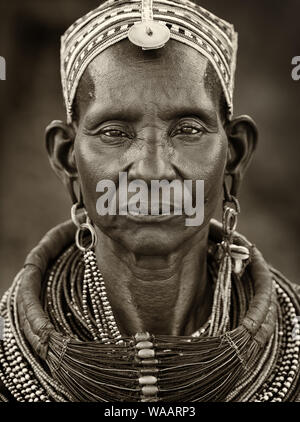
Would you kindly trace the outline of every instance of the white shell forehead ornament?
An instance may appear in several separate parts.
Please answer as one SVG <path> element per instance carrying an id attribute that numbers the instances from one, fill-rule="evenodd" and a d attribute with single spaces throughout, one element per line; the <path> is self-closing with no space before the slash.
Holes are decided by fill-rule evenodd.
<path id="1" fill-rule="evenodd" d="M 144 50 L 158 49 L 163 47 L 169 40 L 171 35 L 169 29 L 166 25 L 153 20 L 153 0 L 142 0 L 142 4 L 141 21 L 133 25 L 129 31 L 128 36 L 129 40 L 134 44 L 140 47 Z"/>

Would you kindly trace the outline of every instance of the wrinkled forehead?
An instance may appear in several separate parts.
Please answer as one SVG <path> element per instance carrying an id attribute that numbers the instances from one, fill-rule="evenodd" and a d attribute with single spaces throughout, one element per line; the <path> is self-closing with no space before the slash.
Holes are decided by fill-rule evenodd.
<path id="1" fill-rule="evenodd" d="M 85 104 L 84 121 L 112 120 L 126 117 L 126 120 L 144 119 L 155 115 L 164 119 L 169 120 L 171 114 L 184 115 L 216 114 L 218 107 L 215 100 L 216 96 L 207 89 L 208 63 L 207 58 L 199 54 L 193 49 L 173 41 L 162 49 L 155 51 L 144 51 L 137 49 L 126 39 L 104 51 L 91 62 L 82 79 L 79 90 L 80 94 L 77 99 L 77 105 L 84 99 Z M 91 89 L 92 84 L 92 95 L 88 96 L 87 92 Z M 216 91 L 220 93 L 220 83 Z M 93 98 L 87 101 L 89 97 Z"/>
<path id="2" fill-rule="evenodd" d="M 124 83 L 129 84 L 134 81 L 137 76 L 141 73 L 146 88 L 152 81 L 156 81 L 158 85 L 161 78 L 165 75 L 170 87 L 175 80 L 183 89 L 189 81 L 192 83 L 200 83 L 204 81 L 209 61 L 206 57 L 200 54 L 193 49 L 185 45 L 172 40 L 165 46 L 158 50 L 153 50 L 145 51 L 134 46 L 127 39 L 120 42 L 110 47 L 94 58 L 86 70 L 86 72 L 92 80 L 96 88 L 109 81 L 112 86 L 117 84 L 117 80 L 120 76 L 124 78 Z M 134 83 L 130 87 L 134 89 Z"/>
<path id="3" fill-rule="evenodd" d="M 154 40 L 160 34 L 160 30 L 169 32 L 170 39 L 190 47 L 207 58 L 217 74 L 225 96 L 230 114 L 232 113 L 232 103 L 236 54 L 237 50 L 237 36 L 232 25 L 221 19 L 197 5 L 187 0 L 109 0 L 74 23 L 66 32 L 62 38 L 61 55 L 61 71 L 63 90 L 69 122 L 72 118 L 72 111 L 74 99 L 81 79 L 86 70 L 96 57 L 109 48 L 125 39 L 133 40 L 130 34 L 140 23 L 146 25 L 146 32 L 141 35 L 145 39 L 145 33 L 151 45 L 151 36 Z"/>

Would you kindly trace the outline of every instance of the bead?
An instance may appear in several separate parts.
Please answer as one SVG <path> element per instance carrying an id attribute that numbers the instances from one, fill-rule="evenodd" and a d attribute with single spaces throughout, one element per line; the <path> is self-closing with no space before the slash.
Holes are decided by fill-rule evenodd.
<path id="1" fill-rule="evenodd" d="M 235 259 L 241 260 L 245 260 L 249 258 L 249 252 L 248 248 L 241 246 L 233 244 L 231 244 L 230 247 L 231 256 Z"/>
<path id="2" fill-rule="evenodd" d="M 238 275 L 239 274 L 241 273 L 243 268 L 243 264 L 242 260 L 238 259 L 235 259 L 234 262 L 233 269 L 234 273 Z"/>
<path id="3" fill-rule="evenodd" d="M 291 382 L 287 382 L 289 381 L 285 382 L 284 384 L 286 388 L 290 388 L 291 384 Z"/>
<path id="4" fill-rule="evenodd" d="M 157 378 L 153 376 L 144 376 L 139 378 L 139 384 L 142 385 L 155 385 L 157 382 Z"/>
<path id="5" fill-rule="evenodd" d="M 145 396 L 149 396 L 156 395 L 158 392 L 158 387 L 154 386 L 145 386 L 142 388 L 142 392 Z"/>
<path id="6" fill-rule="evenodd" d="M 151 358 L 155 356 L 155 351 L 152 349 L 142 349 L 144 350 L 139 350 L 138 355 L 138 357 L 144 359 Z"/>
<path id="7" fill-rule="evenodd" d="M 137 349 L 151 349 L 153 347 L 153 343 L 152 343 L 148 341 L 143 341 L 136 344 L 136 346 Z"/>
<path id="8" fill-rule="evenodd" d="M 156 359 L 149 359 L 145 360 L 142 360 L 141 363 L 146 366 L 153 366 L 158 365 L 159 361 Z"/>
<path id="9" fill-rule="evenodd" d="M 141 369 L 140 371 L 141 375 L 151 375 L 156 374 L 160 371 L 159 370 L 158 368 L 147 368 L 145 369 Z"/>
<path id="10" fill-rule="evenodd" d="M 149 333 L 147 332 L 145 333 L 138 333 L 135 335 L 135 339 L 137 343 L 140 342 L 151 340 L 149 339 L 151 338 Z"/>
<path id="11" fill-rule="evenodd" d="M 283 385 L 279 382 L 275 382 L 274 385 L 275 385 L 279 388 L 283 387 L 281 386 Z"/>

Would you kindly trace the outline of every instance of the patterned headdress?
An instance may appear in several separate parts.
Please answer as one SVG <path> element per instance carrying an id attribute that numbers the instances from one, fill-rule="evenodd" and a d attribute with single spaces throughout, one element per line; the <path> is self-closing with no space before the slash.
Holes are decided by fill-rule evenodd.
<path id="1" fill-rule="evenodd" d="M 221 19 L 199 6 L 187 0 L 108 0 L 97 8 L 78 20 L 66 31 L 61 40 L 61 74 L 63 91 L 67 112 L 68 123 L 72 121 L 73 109 L 73 104 L 80 79 L 88 66 L 94 58 L 107 48 L 126 38 L 136 45 L 145 49 L 154 49 L 163 47 L 170 38 L 185 44 L 195 49 L 207 58 L 214 68 L 220 80 L 227 103 L 230 117 L 232 113 L 234 81 L 237 49 L 237 35 L 232 25 Z"/>

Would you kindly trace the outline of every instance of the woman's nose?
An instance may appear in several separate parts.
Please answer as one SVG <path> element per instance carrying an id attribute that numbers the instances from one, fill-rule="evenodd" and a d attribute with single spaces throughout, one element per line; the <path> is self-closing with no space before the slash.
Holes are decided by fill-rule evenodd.
<path id="1" fill-rule="evenodd" d="M 174 180 L 176 177 L 176 172 L 170 160 L 171 156 L 171 152 L 168 145 L 162 142 L 158 142 L 143 146 L 141 152 L 131 166 L 128 173 L 128 180 L 140 179 L 150 184 L 152 180 Z"/>

